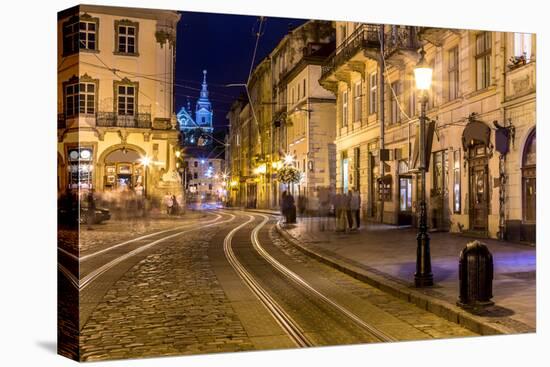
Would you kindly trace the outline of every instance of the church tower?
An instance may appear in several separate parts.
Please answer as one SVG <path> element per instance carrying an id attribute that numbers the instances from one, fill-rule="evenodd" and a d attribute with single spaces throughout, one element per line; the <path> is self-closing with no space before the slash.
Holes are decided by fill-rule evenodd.
<path id="1" fill-rule="evenodd" d="M 195 123 L 202 128 L 212 128 L 212 117 L 213 113 L 211 104 L 208 97 L 208 92 L 206 78 L 207 71 L 203 69 L 203 80 L 202 87 L 199 98 L 196 105 L 195 118 Z"/>

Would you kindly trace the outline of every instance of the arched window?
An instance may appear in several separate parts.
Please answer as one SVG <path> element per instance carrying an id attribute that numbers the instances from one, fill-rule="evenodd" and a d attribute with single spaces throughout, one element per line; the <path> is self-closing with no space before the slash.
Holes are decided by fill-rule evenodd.
<path id="1" fill-rule="evenodd" d="M 523 218 L 524 222 L 536 222 L 536 133 L 534 130 L 528 138 L 523 152 L 522 177 L 522 190 L 523 212 Z"/>

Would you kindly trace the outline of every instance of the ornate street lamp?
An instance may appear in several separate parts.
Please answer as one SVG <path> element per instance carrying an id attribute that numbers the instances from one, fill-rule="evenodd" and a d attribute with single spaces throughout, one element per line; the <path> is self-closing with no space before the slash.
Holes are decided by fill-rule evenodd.
<path id="1" fill-rule="evenodd" d="M 430 243 L 430 238 L 427 232 L 426 184 L 426 110 L 428 99 L 428 91 L 431 87 L 433 70 L 428 64 L 425 59 L 425 52 L 423 48 L 420 51 L 420 59 L 414 70 L 416 86 L 420 93 L 421 109 L 419 120 L 420 127 L 419 132 L 419 160 L 420 158 L 419 168 L 421 176 L 420 207 L 418 232 L 417 237 L 417 247 L 416 270 L 414 277 L 416 287 L 433 286 L 433 276 L 431 266 Z"/>

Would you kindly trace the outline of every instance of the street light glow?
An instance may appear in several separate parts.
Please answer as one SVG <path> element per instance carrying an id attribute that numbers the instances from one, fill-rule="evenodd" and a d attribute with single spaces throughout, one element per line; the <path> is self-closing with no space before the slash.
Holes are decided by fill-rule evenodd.
<path id="1" fill-rule="evenodd" d="M 143 156 L 145 157 L 140 158 L 140 163 L 145 166 L 149 166 L 151 162 L 151 159 L 147 156 Z"/>
<path id="2" fill-rule="evenodd" d="M 294 161 L 294 157 L 290 154 L 286 154 L 284 157 L 284 163 L 288 165 L 292 164 Z"/>
<path id="3" fill-rule="evenodd" d="M 416 87 L 418 90 L 425 91 L 429 90 L 431 86 L 433 70 L 426 61 L 424 56 L 426 52 L 422 49 L 420 52 L 420 59 L 415 68 L 414 71 Z"/>

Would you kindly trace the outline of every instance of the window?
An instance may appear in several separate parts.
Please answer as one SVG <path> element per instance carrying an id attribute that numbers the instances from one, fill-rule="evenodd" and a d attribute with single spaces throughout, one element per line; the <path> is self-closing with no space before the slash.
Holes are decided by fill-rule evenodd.
<path id="1" fill-rule="evenodd" d="M 122 20 L 118 21 L 115 21 L 115 37 L 116 49 L 115 53 L 119 54 L 132 55 L 138 55 L 138 51 L 137 47 L 138 43 L 138 35 L 139 23 L 126 20 Z"/>
<path id="2" fill-rule="evenodd" d="M 79 33 L 80 49 L 91 50 L 96 50 L 96 23 L 92 21 L 80 21 L 79 28 Z"/>
<path id="3" fill-rule="evenodd" d="M 342 92 L 342 127 L 346 127 L 348 122 L 347 120 L 348 118 L 348 92 L 347 90 Z"/>
<path id="4" fill-rule="evenodd" d="M 96 111 L 96 98 L 97 80 L 93 80 L 86 74 L 80 79 L 74 77 L 68 82 L 64 84 L 64 90 L 65 100 L 64 111 L 66 116 L 69 117 L 79 114 L 94 114 Z"/>
<path id="5" fill-rule="evenodd" d="M 297 100 L 300 100 L 301 96 L 301 90 L 300 86 L 301 87 L 299 83 L 297 86 Z"/>
<path id="6" fill-rule="evenodd" d="M 354 84 L 354 96 L 353 117 L 353 121 L 356 122 L 361 121 L 361 117 L 362 111 L 361 107 L 362 105 L 362 90 L 361 85 L 362 85 L 361 81 L 359 81 Z"/>
<path id="7" fill-rule="evenodd" d="M 79 83 L 79 113 L 84 114 L 95 114 L 95 83 Z"/>
<path id="8" fill-rule="evenodd" d="M 193 173 L 193 178 L 196 179 L 198 178 L 198 173 L 196 172 Z"/>
<path id="9" fill-rule="evenodd" d="M 198 161 L 194 161 L 194 167 L 198 167 Z"/>
<path id="10" fill-rule="evenodd" d="M 391 87 L 389 92 L 390 94 L 390 101 L 391 101 L 390 105 L 391 111 L 390 110 L 391 116 L 391 123 L 396 123 L 400 121 L 400 111 L 399 107 L 400 89 L 400 82 L 396 81 L 396 82 L 391 83 Z"/>
<path id="11" fill-rule="evenodd" d="M 303 95 L 305 98 L 306 94 L 306 80 L 304 77 L 303 82 L 303 89 L 302 87 L 303 91 Z"/>
<path id="12" fill-rule="evenodd" d="M 409 81 L 409 117 L 412 117 L 411 118 L 416 115 L 417 104 L 416 101 L 416 85 L 413 74 L 412 76 L 411 74 Z"/>
<path id="13" fill-rule="evenodd" d="M 118 111 L 118 115 L 134 115 L 135 113 L 136 86 L 130 85 L 118 85 L 117 90 Z"/>
<path id="14" fill-rule="evenodd" d="M 202 123 L 205 123 L 206 122 L 206 118 L 204 117 L 202 117 L 201 120 Z"/>
<path id="15" fill-rule="evenodd" d="M 377 83 L 378 81 L 377 77 L 377 73 L 372 73 L 371 75 L 370 73 L 370 77 L 369 104 L 369 113 L 372 114 L 377 112 Z"/>
<path id="16" fill-rule="evenodd" d="M 531 55 L 532 35 L 528 33 L 514 33 L 514 56 L 517 58 L 524 57 L 526 62 L 530 62 Z"/>
<path id="17" fill-rule="evenodd" d="M 399 207 L 400 211 L 404 212 L 408 212 L 412 210 L 412 177 L 399 177 Z"/>
<path id="18" fill-rule="evenodd" d="M 81 51 L 79 50 L 89 51 L 93 51 L 97 50 L 97 33 L 99 22 L 99 18 L 94 18 L 86 14 L 79 17 L 75 16 L 63 24 L 63 51 L 64 55 L 68 55 Z"/>
<path id="19" fill-rule="evenodd" d="M 78 109 L 78 93 L 79 83 L 72 83 L 74 84 L 69 84 L 65 86 L 65 115 L 68 117 L 75 116 Z"/>
<path id="20" fill-rule="evenodd" d="M 458 67 L 459 63 L 458 56 L 458 47 L 455 47 L 448 51 L 448 100 L 450 101 L 454 100 L 458 97 L 459 77 L 459 71 Z"/>
<path id="21" fill-rule="evenodd" d="M 460 150 L 455 150 L 453 153 L 453 209 L 454 213 L 460 214 L 461 210 L 461 193 L 460 160 Z"/>
<path id="22" fill-rule="evenodd" d="M 476 50 L 475 54 L 476 66 L 476 89 L 479 90 L 486 88 L 490 85 L 491 79 L 491 54 L 492 50 L 491 47 L 492 43 L 491 38 L 491 32 L 484 32 L 476 35 Z"/>

